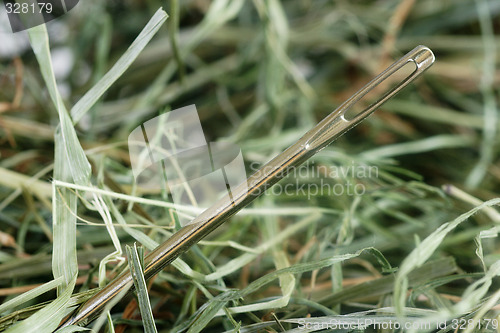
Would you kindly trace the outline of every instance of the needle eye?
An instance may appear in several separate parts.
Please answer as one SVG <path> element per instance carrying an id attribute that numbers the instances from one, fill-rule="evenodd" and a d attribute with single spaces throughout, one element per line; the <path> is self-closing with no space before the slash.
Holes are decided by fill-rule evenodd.
<path id="1" fill-rule="evenodd" d="M 349 106 L 349 108 L 344 112 L 343 117 L 345 121 L 355 121 L 355 119 L 374 108 L 381 103 L 381 101 L 389 98 L 394 94 L 396 89 L 412 77 L 418 69 L 414 61 L 408 61 L 388 76 L 384 77 L 381 77 L 379 81 L 373 82 L 372 89 L 363 94 L 359 94 L 359 99 Z"/>

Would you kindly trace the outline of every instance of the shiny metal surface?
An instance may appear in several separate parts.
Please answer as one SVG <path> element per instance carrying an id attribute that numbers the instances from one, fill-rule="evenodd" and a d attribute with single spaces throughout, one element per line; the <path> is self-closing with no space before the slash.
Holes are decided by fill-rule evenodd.
<path id="1" fill-rule="evenodd" d="M 242 184 L 232 191 L 232 201 L 221 199 L 194 219 L 191 223 L 181 229 L 170 238 L 147 255 L 145 259 L 145 278 L 151 278 L 192 246 L 211 232 L 285 176 L 293 167 L 297 167 L 364 119 L 416 78 L 431 65 L 435 59 L 431 50 L 424 46 L 418 46 L 389 67 L 370 82 L 309 131 L 299 140 L 276 157 L 247 179 L 246 184 Z M 64 320 L 59 327 L 63 327 L 84 322 L 92 319 L 113 298 L 133 282 L 129 272 L 125 271 L 79 308 L 76 313 Z M 346 119 L 346 112 L 352 109 L 369 92 L 386 80 L 392 77 L 401 69 L 410 63 L 414 64 L 415 69 L 388 91 L 381 93 L 378 100 L 355 114 L 351 119 Z"/>

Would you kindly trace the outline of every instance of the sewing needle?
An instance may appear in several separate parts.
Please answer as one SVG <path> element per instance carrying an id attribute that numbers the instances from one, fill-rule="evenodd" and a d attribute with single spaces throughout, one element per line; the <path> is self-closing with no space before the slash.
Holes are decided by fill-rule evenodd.
<path id="1" fill-rule="evenodd" d="M 424 46 L 418 46 L 390 66 L 347 100 L 295 143 L 273 159 L 249 177 L 246 182 L 232 189 L 232 201 L 226 197 L 219 200 L 146 256 L 144 275 L 147 280 L 159 272 L 183 253 L 263 193 L 267 189 L 284 177 L 291 169 L 300 165 L 367 117 L 378 108 L 431 66 L 435 59 L 431 50 Z M 127 269 L 81 306 L 76 311 L 61 322 L 59 328 L 75 324 L 80 324 L 91 319 L 103 309 L 113 298 L 134 284 L 130 273 Z M 411 71 L 401 79 L 378 99 L 367 107 L 355 112 L 352 116 L 347 117 L 346 112 L 358 107 L 361 99 L 375 88 L 385 88 L 387 81 L 397 76 L 408 66 L 412 67 Z"/>

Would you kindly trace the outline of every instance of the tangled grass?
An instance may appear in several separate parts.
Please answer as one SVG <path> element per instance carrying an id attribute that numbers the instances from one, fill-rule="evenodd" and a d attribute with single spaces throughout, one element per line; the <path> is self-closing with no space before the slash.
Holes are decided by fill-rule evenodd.
<path id="1" fill-rule="evenodd" d="M 53 332 L 64 317 L 127 266 L 135 272 L 136 294 L 124 296 L 87 327 L 98 332 L 326 332 L 341 328 L 345 331 L 499 332 L 498 250 L 499 126 L 499 2 L 483 0 L 321 1 L 236 0 L 88 2 L 82 2 L 63 18 L 27 31 L 32 50 L 0 61 L 0 296 L 0 331 L 10 332 Z M 318 154 L 301 171 L 287 178 L 185 254 L 151 281 L 141 280 L 143 251 L 151 250 L 178 230 L 172 203 L 166 192 L 148 192 L 135 186 L 126 141 L 131 130 L 160 113 L 196 103 L 207 138 L 238 144 L 250 171 L 283 150 L 391 62 L 420 43 L 434 50 L 437 60 L 431 70 L 352 131 Z M 186 216 L 196 216 L 200 209 L 188 205 L 179 209 Z M 354 322 L 379 324 L 354 328 Z M 64 333 L 82 329 L 70 326 Z"/>

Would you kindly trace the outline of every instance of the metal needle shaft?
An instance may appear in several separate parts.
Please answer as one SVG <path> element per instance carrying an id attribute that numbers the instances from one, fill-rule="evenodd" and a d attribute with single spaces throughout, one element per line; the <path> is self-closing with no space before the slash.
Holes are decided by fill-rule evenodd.
<path id="1" fill-rule="evenodd" d="M 163 269 L 180 255 L 215 229 L 281 179 L 286 176 L 291 169 L 300 165 L 364 119 L 416 78 L 434 62 L 434 56 L 431 50 L 424 46 L 418 46 L 393 64 L 375 78 L 309 131 L 299 140 L 276 157 L 247 179 L 246 183 L 242 184 L 232 191 L 232 200 L 222 199 L 218 201 L 150 253 L 145 257 L 145 278 L 150 278 Z M 132 277 L 128 270 L 117 277 L 79 308 L 74 314 L 63 321 L 59 327 L 81 323 L 85 320 L 91 319 L 102 310 L 105 305 L 122 291 L 132 285 Z M 394 87 L 383 93 L 377 101 L 353 115 L 350 120 L 346 118 L 346 112 L 353 109 L 365 95 L 383 82 L 394 76 L 404 67 L 413 64 L 414 68 L 409 74 L 404 76 Z"/>

